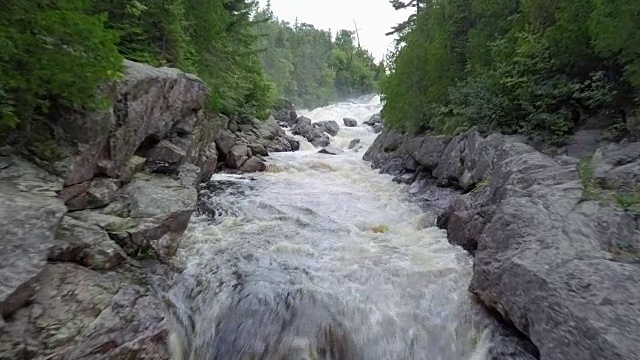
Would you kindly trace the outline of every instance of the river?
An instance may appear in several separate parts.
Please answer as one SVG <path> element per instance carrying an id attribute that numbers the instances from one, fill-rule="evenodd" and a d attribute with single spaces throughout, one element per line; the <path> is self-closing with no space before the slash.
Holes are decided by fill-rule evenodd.
<path id="1" fill-rule="evenodd" d="M 193 219 L 179 252 L 187 270 L 169 293 L 173 306 L 172 356 L 174 360 L 270 359 L 276 360 L 329 359 L 339 360 L 368 359 L 482 360 L 487 357 L 490 333 L 485 316 L 466 290 L 472 273 L 472 259 L 462 249 L 448 244 L 445 232 L 433 226 L 433 216 L 411 200 L 406 185 L 393 183 L 391 177 L 372 171 L 361 155 L 377 136 L 362 122 L 381 109 L 380 98 L 369 96 L 351 101 L 300 113 L 314 120 L 337 120 L 342 128 L 331 144 L 344 149 L 346 153 L 335 156 L 321 154 L 304 140 L 299 152 L 271 154 L 267 173 L 240 176 L 217 174 L 206 187 L 204 197 L 208 214 Z M 352 138 L 360 138 L 363 147 L 355 151 L 346 149 Z M 358 120 L 358 128 L 342 127 L 343 116 Z"/>

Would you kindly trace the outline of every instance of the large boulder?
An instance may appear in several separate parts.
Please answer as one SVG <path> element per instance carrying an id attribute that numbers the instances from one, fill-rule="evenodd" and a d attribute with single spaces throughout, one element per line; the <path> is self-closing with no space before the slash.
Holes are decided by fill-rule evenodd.
<path id="1" fill-rule="evenodd" d="M 262 160 L 259 158 L 255 156 L 253 156 L 244 162 L 244 163 L 239 169 L 239 171 L 245 173 L 249 173 L 262 172 L 266 170 L 266 163 Z"/>
<path id="2" fill-rule="evenodd" d="M 30 306 L 19 310 L 0 332 L 0 359 L 50 359 L 55 360 L 88 358 L 97 360 L 118 359 L 142 359 L 153 360 L 168 359 L 169 355 L 166 349 L 167 329 L 163 322 L 165 316 L 161 300 L 150 288 L 148 275 L 136 268 L 130 266 L 124 271 L 94 271 L 72 263 L 61 262 L 47 265 L 41 275 L 38 288 L 31 299 Z"/>
<path id="3" fill-rule="evenodd" d="M 479 233 L 474 234 L 478 240 L 471 289 L 486 305 L 496 310 L 530 338 L 539 349 L 541 359 L 626 359 L 638 357 L 640 346 L 632 334 L 640 330 L 640 308 L 628 302 L 640 295 L 640 290 L 637 286 L 640 276 L 636 265 L 626 263 L 620 259 L 618 253 L 637 251 L 640 237 L 632 219 L 625 220 L 626 214 L 596 204 L 582 203 L 583 190 L 575 164 L 563 165 L 537 152 L 517 154 L 498 163 L 493 173 L 490 188 L 491 196 L 486 204 L 494 207 L 493 213 Z"/>
<path id="4" fill-rule="evenodd" d="M 312 124 L 310 119 L 305 117 L 300 117 L 292 128 L 292 132 L 294 135 L 298 135 L 302 136 L 315 146 L 318 147 L 324 147 L 329 145 L 330 141 L 328 136 L 324 132 L 324 127 L 317 127 Z"/>
<path id="5" fill-rule="evenodd" d="M 145 165 L 150 172 L 166 174 L 173 174 L 177 173 L 180 166 L 186 158 L 186 148 L 181 147 L 166 139 L 161 141 L 144 154 L 146 158 L 146 163 Z"/>
<path id="6" fill-rule="evenodd" d="M 364 124 L 372 127 L 379 124 L 383 124 L 384 122 L 382 118 L 380 113 L 375 113 L 377 114 L 372 115 L 369 119 L 362 123 Z"/>
<path id="7" fill-rule="evenodd" d="M 323 154 L 334 155 L 338 155 L 344 153 L 344 152 L 342 149 L 336 148 L 332 146 L 327 146 L 318 151 L 318 153 Z"/>
<path id="8" fill-rule="evenodd" d="M 109 230 L 109 234 L 125 250 L 127 254 L 136 257 L 153 257 L 165 262 L 169 262 L 175 253 L 181 241 L 182 236 L 188 225 L 191 216 L 196 207 L 197 197 L 197 192 L 194 187 L 185 185 L 176 180 L 169 177 L 155 176 L 138 176 L 131 183 L 120 189 L 116 201 L 104 210 L 106 214 L 130 217 L 133 221 L 121 228 Z"/>
<path id="9" fill-rule="evenodd" d="M 109 270 L 123 264 L 127 261 L 127 257 L 122 248 L 113 241 L 105 230 L 97 226 L 81 222 L 70 217 L 65 217 L 56 232 L 56 238 L 59 242 L 49 250 L 48 259 L 52 261 L 67 262 L 73 262 L 94 270 Z"/>
<path id="10" fill-rule="evenodd" d="M 633 338 L 640 330 L 640 308 L 635 301 L 640 295 L 640 270 L 640 235 L 637 218 L 631 213 L 615 207 L 615 201 L 587 201 L 578 159 L 564 156 L 552 158 L 513 138 L 496 134 L 484 138 L 474 128 L 450 139 L 426 136 L 412 136 L 383 131 L 364 156 L 376 167 L 392 174 L 410 173 L 414 168 L 421 173 L 413 179 L 433 178 L 436 183 L 464 189 L 466 193 L 452 202 L 445 215 L 438 218 L 438 225 L 447 229 L 449 240 L 475 254 L 474 271 L 470 289 L 487 307 L 498 313 L 534 343 L 541 359 L 631 359 L 640 356 L 640 344 Z M 604 147 L 596 152 L 590 164 L 595 179 L 606 191 L 621 192 L 629 191 L 637 181 L 636 161 L 640 158 L 640 148 L 637 143 Z"/>
<path id="11" fill-rule="evenodd" d="M 611 144 L 603 147 L 597 150 L 590 165 L 593 169 L 593 174 L 600 184 L 607 189 L 617 190 L 623 193 L 631 194 L 640 192 L 640 142 L 638 143 L 630 143 L 626 145 Z"/>
<path id="12" fill-rule="evenodd" d="M 351 118 L 343 118 L 343 122 L 346 127 L 355 127 L 358 125 L 356 120 Z"/>
<path id="13" fill-rule="evenodd" d="M 267 156 L 269 152 L 284 152 L 295 151 L 299 149 L 298 142 L 288 136 L 275 119 L 271 117 L 264 121 L 248 117 L 250 118 L 231 118 L 228 126 L 226 130 L 221 130 L 216 137 L 216 141 L 218 144 L 218 151 L 222 159 L 226 159 L 232 147 L 236 145 L 246 145 L 258 152 L 251 153 L 255 155 Z"/>
<path id="14" fill-rule="evenodd" d="M 245 145 L 236 145 L 232 147 L 227 155 L 227 159 L 226 164 L 232 169 L 239 169 L 244 163 L 252 155 L 249 147 Z"/>
<path id="15" fill-rule="evenodd" d="M 49 252 L 55 242 L 54 237 L 58 226 L 67 210 L 63 203 L 60 199 L 24 192 L 14 186 L 5 182 L 0 182 L 0 227 L 2 234 L 0 244 L 0 317 L 8 317 L 28 302 L 36 289 L 37 278 L 46 266 Z"/>
<path id="16" fill-rule="evenodd" d="M 340 129 L 340 127 L 336 121 L 330 120 L 332 121 L 320 121 L 313 124 L 316 127 L 321 129 L 326 133 L 332 136 L 336 136 L 338 133 Z"/>
<path id="17" fill-rule="evenodd" d="M 288 124 L 289 126 L 293 125 L 298 117 L 294 106 L 292 102 L 287 99 L 281 99 L 272 110 L 271 113 L 273 117 L 277 121 L 279 121 Z"/>
<path id="18" fill-rule="evenodd" d="M 112 92 L 115 102 L 114 108 L 99 113 L 77 114 L 66 117 L 60 121 L 60 125 L 71 138 L 86 146 L 82 148 L 65 182 L 67 186 L 86 181 L 92 178 L 98 170 L 111 177 L 117 178 L 121 176 L 131 157 L 136 153 L 142 156 L 174 131 L 181 135 L 190 130 L 196 120 L 195 113 L 202 108 L 210 90 L 203 81 L 194 76 L 172 68 L 157 68 L 125 60 L 125 69 L 123 79 L 113 86 Z"/>
<path id="19" fill-rule="evenodd" d="M 68 187 L 61 191 L 60 196 L 65 202 L 70 211 L 74 211 L 86 209 L 92 209 L 106 207 L 114 199 L 120 184 L 119 180 L 108 178 L 95 178 L 95 179 Z"/>

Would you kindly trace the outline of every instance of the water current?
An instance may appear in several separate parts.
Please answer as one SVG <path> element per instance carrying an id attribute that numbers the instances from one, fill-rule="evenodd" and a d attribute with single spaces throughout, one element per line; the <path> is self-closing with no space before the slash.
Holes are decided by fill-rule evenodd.
<path id="1" fill-rule="evenodd" d="M 205 213 L 193 219 L 179 252 L 186 269 L 169 293 L 173 309 L 171 345 L 173 360 L 267 359 L 272 360 L 332 359 L 337 360 L 368 359 L 482 360 L 487 357 L 489 334 L 486 318 L 467 290 L 472 270 L 472 260 L 463 250 L 448 243 L 445 232 L 436 228 L 431 215 L 410 199 L 406 185 L 393 183 L 391 177 L 372 170 L 361 157 L 376 136 L 364 122 L 381 108 L 378 96 L 368 96 L 301 113 L 314 121 L 335 120 L 341 125 L 340 133 L 331 139 L 332 145 L 344 149 L 346 153 L 335 156 L 321 154 L 302 138 L 301 152 L 271 154 L 267 173 L 244 175 L 215 175 L 203 191 Z M 342 125 L 342 117 L 356 118 L 358 126 L 350 129 Z M 348 150 L 348 143 L 355 138 L 360 138 L 362 147 Z"/>

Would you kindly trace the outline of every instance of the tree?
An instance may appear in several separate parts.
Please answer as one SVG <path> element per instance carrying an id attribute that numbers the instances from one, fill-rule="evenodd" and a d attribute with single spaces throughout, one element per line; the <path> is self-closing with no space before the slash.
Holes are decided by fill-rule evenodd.
<path id="1" fill-rule="evenodd" d="M 267 78 L 272 82 L 279 96 L 287 97 L 299 106 L 306 107 L 320 106 L 339 99 L 376 92 L 376 75 L 379 70 L 371 54 L 357 47 L 354 40 L 354 31 L 339 30 L 333 38 L 331 31 L 316 29 L 313 25 L 297 22 L 292 25 L 279 21 L 267 7 L 258 11 L 253 18 L 259 23 L 258 30 L 260 37 L 261 59 Z"/>
<path id="2" fill-rule="evenodd" d="M 461 127 L 475 125 L 504 132 L 543 135 L 554 141 L 560 141 L 586 118 L 598 112 L 619 112 L 632 106 L 640 85 L 639 37 L 640 7 L 634 3 L 596 0 L 441 0 L 437 2 L 420 3 L 420 12 L 406 34 L 399 35 L 403 42 L 389 58 L 393 62 L 386 67 L 391 73 L 382 80 L 382 94 L 385 101 L 383 113 L 389 125 L 415 131 L 452 132 Z M 396 2 L 398 8 L 412 3 Z"/>
<path id="3" fill-rule="evenodd" d="M 0 13 L 0 127 L 13 127 L 21 121 L 30 121 L 36 117 L 46 115 L 51 107 L 58 104 L 94 107 L 102 105 L 105 101 L 99 97 L 97 90 L 100 83 L 117 78 L 120 72 L 122 60 L 115 45 L 117 38 L 115 33 L 104 28 L 106 18 L 88 13 L 90 3 L 85 0 L 61 0 L 54 2 L 43 0 L 6 0 Z"/>

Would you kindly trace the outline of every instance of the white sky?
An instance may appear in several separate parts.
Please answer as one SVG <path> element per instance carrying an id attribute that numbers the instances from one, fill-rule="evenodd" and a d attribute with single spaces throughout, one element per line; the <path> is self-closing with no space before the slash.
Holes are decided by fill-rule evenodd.
<path id="1" fill-rule="evenodd" d="M 299 22 L 309 23 L 320 29 L 331 29 L 334 35 L 340 29 L 354 30 L 353 19 L 358 24 L 361 46 L 369 50 L 377 60 L 381 60 L 393 41 L 393 37 L 385 35 L 392 27 L 408 17 L 408 12 L 402 11 L 395 11 L 388 0 L 271 0 L 272 10 L 279 19 L 293 23 L 297 17 Z M 259 0 L 260 5 L 264 6 L 268 0 Z"/>

